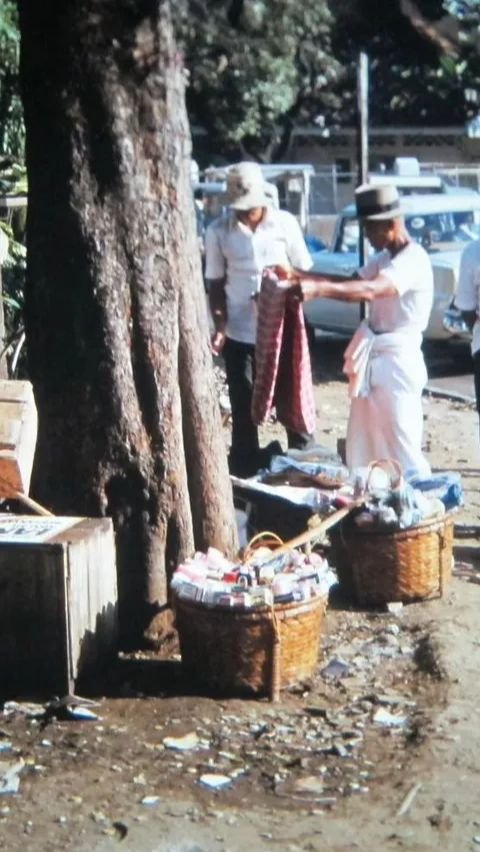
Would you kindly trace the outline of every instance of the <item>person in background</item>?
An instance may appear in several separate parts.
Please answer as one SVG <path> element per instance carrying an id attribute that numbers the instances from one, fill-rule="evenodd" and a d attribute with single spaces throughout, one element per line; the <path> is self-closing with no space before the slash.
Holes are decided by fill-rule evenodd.
<path id="1" fill-rule="evenodd" d="M 480 240 L 475 240 L 466 246 L 462 253 L 458 285 L 454 300 L 454 306 L 461 311 L 463 319 L 472 332 L 471 350 L 472 354 L 474 381 L 477 409 L 480 418 L 480 290 Z"/>
<path id="2" fill-rule="evenodd" d="M 230 471 L 237 476 L 249 476 L 268 463 L 268 452 L 259 450 L 258 430 L 251 417 L 252 392 L 255 375 L 255 347 L 257 320 L 256 297 L 259 292 L 263 268 L 275 265 L 284 265 L 310 268 L 311 260 L 298 221 L 289 212 L 273 208 L 270 204 L 260 167 L 254 162 L 241 162 L 228 170 L 225 201 L 228 207 L 225 213 L 208 226 L 205 236 L 205 274 L 213 323 L 212 348 L 214 354 L 223 354 L 230 399 L 232 420 L 232 440 L 229 458 Z M 302 448 L 309 444 L 312 436 L 287 432 L 289 447 Z"/>
<path id="3" fill-rule="evenodd" d="M 392 183 L 373 187 L 366 184 L 356 190 L 357 215 L 364 225 L 366 235 L 376 253 L 352 280 L 296 270 L 284 271 L 297 286 L 299 299 L 327 298 L 353 302 L 366 302 L 369 306 L 369 319 L 361 324 L 346 350 L 344 372 L 349 376 L 351 401 L 346 442 L 346 460 L 350 469 L 365 467 L 374 460 L 392 458 L 398 461 L 407 475 L 429 476 L 430 468 L 422 452 L 423 417 L 421 395 L 427 380 L 426 368 L 421 348 L 423 332 L 427 325 L 433 301 L 433 273 L 428 255 L 421 245 L 411 240 L 403 220 L 398 193 Z"/>

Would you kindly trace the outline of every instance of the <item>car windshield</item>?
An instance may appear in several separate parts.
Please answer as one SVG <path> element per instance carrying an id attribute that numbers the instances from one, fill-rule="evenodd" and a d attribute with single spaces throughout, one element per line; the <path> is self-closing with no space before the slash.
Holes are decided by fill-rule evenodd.
<path id="1" fill-rule="evenodd" d="M 436 213 L 405 215 L 405 223 L 411 238 L 425 247 L 427 251 L 431 253 L 449 250 L 461 250 L 465 244 L 480 237 L 480 222 L 478 218 L 480 211 L 446 211 Z M 335 250 L 344 253 L 356 252 L 358 248 L 359 232 L 358 220 L 351 218 L 343 218 Z"/>

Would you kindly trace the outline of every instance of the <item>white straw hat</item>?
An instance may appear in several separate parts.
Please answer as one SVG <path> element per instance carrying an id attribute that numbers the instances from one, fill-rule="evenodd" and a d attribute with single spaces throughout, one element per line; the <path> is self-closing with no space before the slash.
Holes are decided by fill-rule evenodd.
<path id="1" fill-rule="evenodd" d="M 225 203 L 229 205 L 232 209 L 243 211 L 259 207 L 266 207 L 268 204 L 268 199 L 265 193 L 264 179 L 258 163 L 246 161 L 231 166 L 226 175 L 226 192 L 224 197 Z"/>

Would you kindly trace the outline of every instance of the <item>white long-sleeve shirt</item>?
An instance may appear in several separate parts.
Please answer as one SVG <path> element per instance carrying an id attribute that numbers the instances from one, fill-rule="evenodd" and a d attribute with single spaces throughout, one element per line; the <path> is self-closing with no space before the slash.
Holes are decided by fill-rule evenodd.
<path id="1" fill-rule="evenodd" d="M 262 272 L 265 267 L 274 265 L 293 266 L 307 270 L 313 265 L 300 227 L 294 216 L 286 211 L 267 208 L 265 215 L 254 231 L 242 224 L 231 210 L 211 223 L 205 235 L 205 257 L 206 261 L 205 276 L 207 280 L 225 279 L 227 316 L 226 335 L 236 341 L 254 344 L 256 339 L 257 311 L 252 296 L 259 292 Z"/>

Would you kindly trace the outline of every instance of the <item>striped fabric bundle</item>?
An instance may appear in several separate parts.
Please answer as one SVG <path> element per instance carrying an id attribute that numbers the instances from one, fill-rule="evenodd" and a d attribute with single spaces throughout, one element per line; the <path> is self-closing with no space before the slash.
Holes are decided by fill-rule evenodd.
<path id="1" fill-rule="evenodd" d="M 290 285 L 278 279 L 272 270 L 264 270 L 258 302 L 258 315 L 255 359 L 256 371 L 252 402 L 252 420 L 258 425 L 266 420 L 272 408 L 275 407 L 278 420 L 287 428 L 299 434 L 313 434 L 315 427 L 315 411 L 310 356 L 302 306 L 300 302 L 289 297 Z"/>

